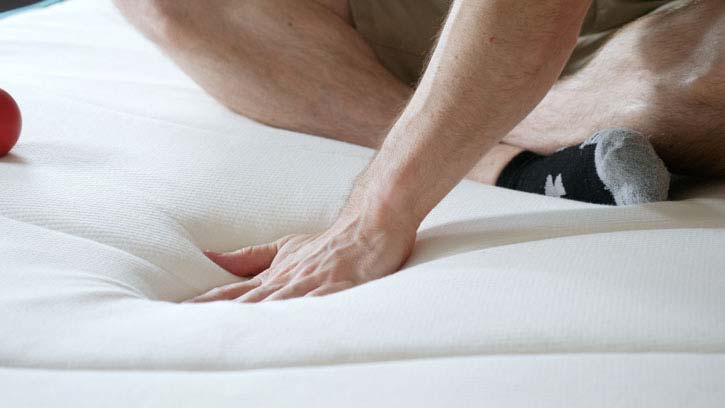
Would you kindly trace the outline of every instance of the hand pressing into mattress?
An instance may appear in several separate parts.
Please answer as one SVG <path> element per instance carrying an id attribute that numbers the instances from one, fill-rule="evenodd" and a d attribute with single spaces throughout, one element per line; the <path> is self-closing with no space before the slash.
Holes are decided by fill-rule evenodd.
<path id="1" fill-rule="evenodd" d="M 205 302 L 221 300 L 235 300 L 241 302 L 256 302 L 286 299 L 305 296 L 320 296 L 340 291 L 386 276 L 398 270 L 410 254 L 415 240 L 415 227 L 403 228 L 398 223 L 378 222 L 369 222 L 362 212 L 354 217 L 342 217 L 329 229 L 319 234 L 311 235 L 291 235 L 269 244 L 249 247 L 234 252 L 222 253 L 206 252 L 207 257 L 229 272 L 242 277 L 251 277 L 247 281 L 221 287 L 190 300 L 190 302 Z"/>
<path id="2" fill-rule="evenodd" d="M 253 302 L 336 292 L 395 272 L 410 254 L 418 227 L 426 216 L 474 167 L 482 157 L 501 142 L 541 101 L 557 80 L 573 50 L 591 1 L 569 0 L 534 2 L 523 0 L 455 1 L 428 65 L 408 104 L 390 129 L 378 153 L 361 174 L 339 219 L 329 229 L 318 235 L 293 235 L 270 244 L 226 254 L 208 254 L 210 258 L 231 272 L 241 276 L 254 276 L 249 281 L 216 289 L 195 299 L 199 301 L 230 299 Z"/>

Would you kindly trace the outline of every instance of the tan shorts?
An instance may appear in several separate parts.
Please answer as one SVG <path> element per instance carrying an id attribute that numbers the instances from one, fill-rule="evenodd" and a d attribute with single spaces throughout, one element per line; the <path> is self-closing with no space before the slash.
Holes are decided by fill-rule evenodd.
<path id="1" fill-rule="evenodd" d="M 383 64 L 405 82 L 412 84 L 416 82 L 422 72 L 427 56 L 446 16 L 452 0 L 349 0 L 354 22 L 358 31 L 365 37 Z M 587 63 L 597 49 L 619 28 L 674 0 L 595 0 L 586 18 L 577 47 L 563 74 L 571 74 Z"/>

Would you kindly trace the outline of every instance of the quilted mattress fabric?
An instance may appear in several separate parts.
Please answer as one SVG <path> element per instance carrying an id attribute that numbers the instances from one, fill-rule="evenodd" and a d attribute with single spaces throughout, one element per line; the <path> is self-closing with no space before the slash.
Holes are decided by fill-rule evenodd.
<path id="1" fill-rule="evenodd" d="M 237 370 L 509 354 L 629 353 L 648 352 L 714 355 L 703 376 L 725 372 L 725 189 L 723 183 L 707 183 L 682 189 L 674 202 L 623 208 L 602 207 L 515 192 L 463 181 L 424 222 L 414 254 L 402 272 L 333 296 L 250 305 L 227 302 L 194 305 L 177 303 L 209 289 L 237 280 L 204 258 L 202 249 L 227 250 L 272 240 L 289 233 L 318 231 L 333 219 L 357 175 L 373 154 L 369 149 L 263 126 L 231 113 L 210 98 L 122 20 L 108 1 L 74 0 L 46 9 L 12 17 L 0 23 L 0 84 L 17 98 L 26 119 L 23 137 L 12 155 L 0 160 L 0 363 L 7 368 L 146 370 Z"/>

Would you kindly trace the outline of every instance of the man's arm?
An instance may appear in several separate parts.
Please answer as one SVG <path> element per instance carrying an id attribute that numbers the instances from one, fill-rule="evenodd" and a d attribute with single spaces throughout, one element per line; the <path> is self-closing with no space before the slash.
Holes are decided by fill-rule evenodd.
<path id="1" fill-rule="evenodd" d="M 553 0 L 542 2 L 523 0 L 459 0 L 454 3 L 430 63 L 412 99 L 390 132 L 379 153 L 360 177 L 337 221 L 325 232 L 312 236 L 291 236 L 274 243 L 225 254 L 208 254 L 210 258 L 233 273 L 243 276 L 259 275 L 247 282 L 218 289 L 200 297 L 199 301 L 237 298 L 243 301 L 256 301 L 331 293 L 395 272 L 408 257 L 414 243 L 416 230 L 424 218 L 467 173 L 475 163 L 532 110 L 554 84 L 573 49 L 590 0 Z"/>
<path id="2" fill-rule="evenodd" d="M 417 90 L 402 115 L 391 130 L 380 152 L 363 175 L 351 198 L 352 207 L 411 215 L 410 223 L 417 225 L 440 200 L 458 183 L 483 155 L 487 152 L 533 109 L 553 85 L 574 48 L 589 2 L 581 0 L 562 0 L 538 2 L 522 1 L 464 1 L 455 2 L 428 67 Z M 385 210 L 377 209 L 381 203 Z"/>

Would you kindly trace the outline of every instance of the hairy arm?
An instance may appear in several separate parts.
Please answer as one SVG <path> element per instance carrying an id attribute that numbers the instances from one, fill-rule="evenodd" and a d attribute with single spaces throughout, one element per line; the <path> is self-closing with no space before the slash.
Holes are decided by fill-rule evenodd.
<path id="1" fill-rule="evenodd" d="M 388 135 L 379 153 L 359 178 L 346 205 L 335 223 L 322 234 L 290 236 L 271 244 L 248 248 L 228 254 L 207 254 L 218 264 L 241 276 L 256 276 L 249 281 L 216 290 L 200 297 L 198 301 L 236 298 L 242 301 L 256 301 L 332 293 L 395 272 L 410 254 L 418 227 L 424 218 L 467 173 L 475 163 L 533 109 L 555 82 L 573 49 L 590 0 L 556 0 L 533 2 L 526 0 L 458 0 L 454 4 L 427 69 L 416 92 Z"/>
<path id="2" fill-rule="evenodd" d="M 415 94 L 388 136 L 381 150 L 361 178 L 352 195 L 349 207 L 355 211 L 360 207 L 373 212 L 379 211 L 410 215 L 408 222 L 417 226 L 435 205 L 456 185 L 484 154 L 498 142 L 535 107 L 555 82 L 572 51 L 590 2 L 581 0 L 531 1 L 494 0 L 490 1 L 459 1 L 454 4 L 430 63 Z"/>

